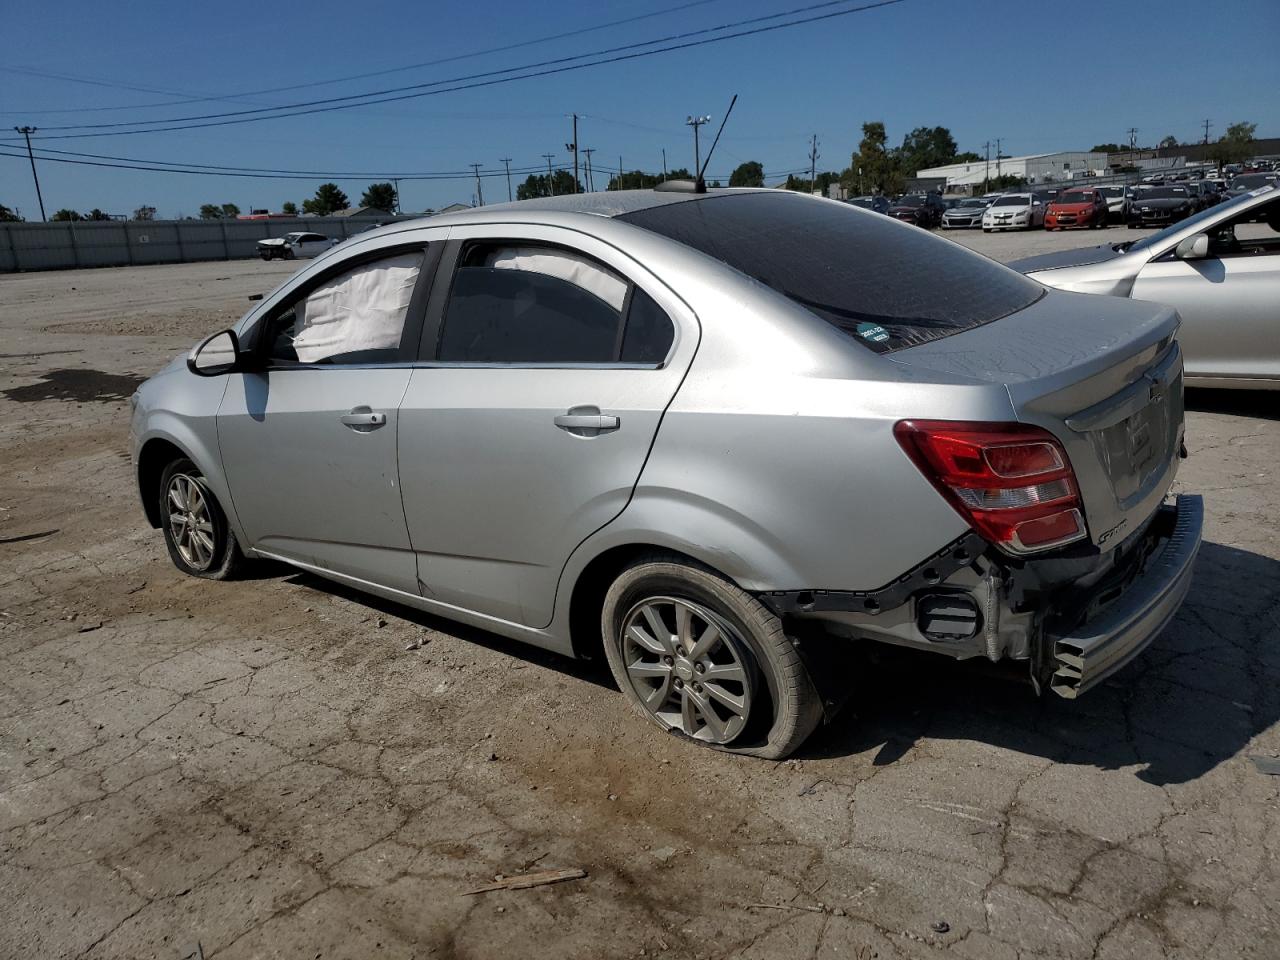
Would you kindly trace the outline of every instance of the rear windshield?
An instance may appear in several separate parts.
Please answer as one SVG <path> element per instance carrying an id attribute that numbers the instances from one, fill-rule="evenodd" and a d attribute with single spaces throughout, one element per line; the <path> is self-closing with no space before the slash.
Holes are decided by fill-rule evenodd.
<path id="1" fill-rule="evenodd" d="M 647 208 L 617 218 L 689 246 L 719 260 L 784 295 L 876 352 L 890 351 L 939 339 L 1001 318 L 1030 305 L 1044 293 L 1043 287 L 1010 269 L 932 234 L 843 204 L 821 202 L 799 196 L 763 193 L 720 196 Z"/>

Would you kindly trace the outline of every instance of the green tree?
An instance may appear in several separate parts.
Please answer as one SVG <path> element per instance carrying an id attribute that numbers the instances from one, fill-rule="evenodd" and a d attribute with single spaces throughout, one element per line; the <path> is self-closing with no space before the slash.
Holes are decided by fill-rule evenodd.
<path id="1" fill-rule="evenodd" d="M 863 136 L 857 153 L 853 154 L 850 169 L 847 174 L 857 190 L 862 193 L 894 194 L 900 192 L 904 181 L 899 165 L 897 154 L 887 148 L 887 136 L 884 123 L 879 120 L 862 124 Z"/>
<path id="2" fill-rule="evenodd" d="M 214 220 L 223 218 L 222 211 L 220 206 L 209 203 L 205 203 L 200 208 L 200 218 L 204 220 Z"/>
<path id="3" fill-rule="evenodd" d="M 73 210 L 64 208 L 57 211 L 50 219 L 55 222 L 76 221 L 81 221 L 85 219 L 81 214 Z"/>
<path id="4" fill-rule="evenodd" d="M 283 214 L 290 216 L 297 216 L 299 212 L 297 205 L 292 201 L 287 201 L 282 204 L 281 210 Z"/>
<path id="5" fill-rule="evenodd" d="M 1158 148 L 1163 149 L 1171 149 L 1179 147 L 1179 140 L 1174 135 L 1169 135 L 1159 141 Z"/>
<path id="6" fill-rule="evenodd" d="M 136 221 L 150 221 L 155 219 L 156 209 L 154 206 L 142 205 L 133 212 L 132 219 Z"/>
<path id="7" fill-rule="evenodd" d="M 525 182 L 517 186 L 517 199 L 522 200 L 548 196 L 552 195 L 552 191 L 548 189 L 548 178 L 546 174 L 540 175 L 530 175 Z M 554 189 L 554 195 L 561 195 L 573 193 L 575 182 L 571 174 L 564 170 L 555 170 L 550 184 Z M 577 189 L 581 191 L 580 182 Z"/>
<path id="8" fill-rule="evenodd" d="M 0 222 L 22 222 L 22 218 L 12 210 L 6 206 L 0 204 Z"/>
<path id="9" fill-rule="evenodd" d="M 108 221 L 112 218 L 108 214 L 97 208 L 95 208 L 86 215 L 86 219 L 93 221 Z"/>
<path id="10" fill-rule="evenodd" d="M 349 205 L 348 196 L 334 183 L 325 183 L 318 188 L 314 197 L 304 201 L 303 208 L 304 212 L 320 216 L 327 216 L 337 211 L 347 209 Z"/>
<path id="11" fill-rule="evenodd" d="M 396 190 L 393 184 L 388 182 L 371 184 L 364 192 L 360 202 L 360 206 L 390 213 L 396 209 L 398 199 Z"/>
<path id="12" fill-rule="evenodd" d="M 956 143 L 948 128 L 940 126 L 916 128 L 905 136 L 899 155 L 901 169 L 913 175 L 918 170 L 932 168 L 952 163 L 956 155 Z"/>
<path id="13" fill-rule="evenodd" d="M 957 164 L 964 163 L 974 163 L 983 161 L 984 157 L 974 152 L 957 153 L 950 162 Z"/>
<path id="14" fill-rule="evenodd" d="M 1090 152 L 1116 153 L 1121 152 L 1122 148 L 1117 143 L 1102 143 L 1092 147 Z"/>
<path id="15" fill-rule="evenodd" d="M 740 164 L 731 174 L 729 181 L 729 187 L 764 187 L 764 167 L 759 161 L 748 161 Z"/>
<path id="16" fill-rule="evenodd" d="M 1242 162 L 1249 159 L 1253 152 L 1253 143 L 1256 127 L 1256 123 L 1241 122 L 1230 125 L 1224 135 L 1214 144 L 1209 152 L 1210 158 L 1216 162 L 1220 168 L 1225 164 Z"/>
<path id="17" fill-rule="evenodd" d="M 225 203 L 220 206 L 221 216 L 226 219 L 234 219 L 240 215 L 240 209 L 235 203 Z"/>

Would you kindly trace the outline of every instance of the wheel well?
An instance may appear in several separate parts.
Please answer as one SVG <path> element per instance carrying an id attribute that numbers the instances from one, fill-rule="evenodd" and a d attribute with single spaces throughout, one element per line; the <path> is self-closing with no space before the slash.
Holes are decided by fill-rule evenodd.
<path id="1" fill-rule="evenodd" d="M 647 554 L 660 553 L 695 564 L 704 565 L 694 558 L 665 547 L 644 543 L 619 546 L 607 550 L 589 562 L 579 575 L 574 585 L 570 601 L 569 625 L 573 654 L 582 659 L 595 660 L 603 658 L 601 630 L 600 626 L 604 599 L 612 583 L 623 570 L 638 558 Z"/>
<path id="2" fill-rule="evenodd" d="M 137 475 L 140 495 L 147 518 L 153 528 L 160 528 L 161 522 L 158 506 L 159 487 L 162 475 L 167 465 L 177 459 L 186 458 L 187 454 L 174 444 L 162 439 L 152 439 L 145 444 L 139 454 Z"/>

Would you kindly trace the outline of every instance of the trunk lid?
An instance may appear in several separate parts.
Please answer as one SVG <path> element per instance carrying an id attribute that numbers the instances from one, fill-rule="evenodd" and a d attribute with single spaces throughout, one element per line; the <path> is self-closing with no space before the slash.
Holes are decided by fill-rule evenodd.
<path id="1" fill-rule="evenodd" d="M 1167 494 L 1176 473 L 1183 435 L 1182 358 L 1175 336 L 1179 320 L 1172 308 L 1109 297 L 1052 291 L 1031 306 L 1001 320 L 893 354 L 891 360 L 911 366 L 1005 385 L 1017 420 L 1049 429 L 1064 445 L 1077 475 L 1091 542 L 1107 551 L 1148 520 Z"/>

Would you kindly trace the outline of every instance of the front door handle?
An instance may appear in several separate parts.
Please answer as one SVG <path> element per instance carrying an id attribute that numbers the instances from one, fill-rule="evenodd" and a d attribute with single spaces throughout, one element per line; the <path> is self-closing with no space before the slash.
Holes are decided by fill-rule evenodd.
<path id="1" fill-rule="evenodd" d="M 348 413 L 339 417 L 342 424 L 354 428 L 376 428 L 385 425 L 387 421 L 386 413 L 372 412 L 368 406 L 355 407 Z"/>
<path id="2" fill-rule="evenodd" d="M 621 420 L 616 416 L 601 414 L 599 408 L 594 406 L 579 406 L 572 408 L 565 413 L 555 416 L 553 422 L 559 428 L 577 436 L 590 437 L 619 429 Z"/>

